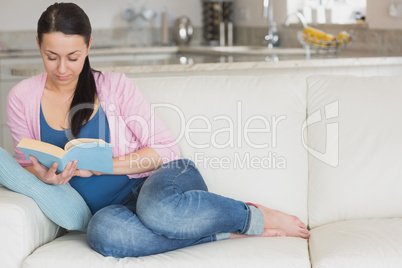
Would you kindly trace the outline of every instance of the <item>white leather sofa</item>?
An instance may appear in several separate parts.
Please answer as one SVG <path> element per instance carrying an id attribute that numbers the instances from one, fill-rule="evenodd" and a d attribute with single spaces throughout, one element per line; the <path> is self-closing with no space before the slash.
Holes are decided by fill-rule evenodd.
<path id="1" fill-rule="evenodd" d="M 75 232 L 61 233 L 59 227 L 46 218 L 31 199 L 0 187 L 0 266 L 5 268 L 116 267 L 324 267 L 402 267 L 402 77 L 300 76 L 267 76 L 253 77 L 201 77 L 134 79 L 141 90 L 145 93 L 159 115 L 172 129 L 179 141 L 183 156 L 192 159 L 200 169 L 211 191 L 245 201 L 259 203 L 297 216 L 309 225 L 312 237 L 308 240 L 290 237 L 234 239 L 199 245 L 148 257 L 118 259 L 102 256 L 91 249 L 87 243 L 85 233 Z"/>

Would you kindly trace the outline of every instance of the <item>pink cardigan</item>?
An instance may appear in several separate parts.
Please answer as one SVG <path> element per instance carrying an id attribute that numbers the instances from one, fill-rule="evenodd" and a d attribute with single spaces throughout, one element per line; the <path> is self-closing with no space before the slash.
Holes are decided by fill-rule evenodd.
<path id="1" fill-rule="evenodd" d="M 176 141 L 171 135 L 169 130 L 154 113 L 146 99 L 133 82 L 123 74 L 108 72 L 102 72 L 102 74 L 94 73 L 99 100 L 108 120 L 110 131 L 110 141 L 113 147 L 113 157 L 123 156 L 145 147 L 150 147 L 156 151 L 161 157 L 164 163 L 180 158 L 180 154 Z M 7 107 L 7 123 L 10 128 L 16 154 L 16 160 L 23 166 L 31 165 L 30 161 L 26 159 L 22 151 L 16 147 L 20 140 L 24 137 L 40 140 L 40 102 L 44 89 L 47 77 L 46 73 L 41 74 L 24 80 L 17 84 L 10 92 L 8 96 Z M 138 178 L 149 176 L 150 172 L 139 174 L 132 174 L 128 176 L 131 178 Z"/>

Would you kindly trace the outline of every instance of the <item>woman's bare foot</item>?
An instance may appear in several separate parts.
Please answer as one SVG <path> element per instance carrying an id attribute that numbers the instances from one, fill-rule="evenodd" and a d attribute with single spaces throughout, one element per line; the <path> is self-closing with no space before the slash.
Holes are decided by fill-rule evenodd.
<path id="1" fill-rule="evenodd" d="M 230 239 L 240 238 L 255 237 L 276 237 L 280 236 L 282 237 L 286 236 L 286 233 L 282 230 L 278 229 L 274 229 L 270 228 L 272 229 L 264 229 L 264 231 L 262 235 L 260 236 L 253 236 L 241 234 L 233 233 L 230 234 Z"/>
<path id="2" fill-rule="evenodd" d="M 280 229 L 279 229 L 268 228 L 264 229 L 262 236 L 265 237 L 276 237 L 280 236 L 282 237 L 286 236 L 286 232 L 284 232 L 284 231 Z"/>
<path id="3" fill-rule="evenodd" d="M 270 209 L 265 207 L 261 205 L 256 205 L 262 212 L 264 216 L 264 226 L 265 228 L 264 233 L 270 234 L 274 234 L 278 232 L 278 230 L 283 232 L 288 236 L 306 238 L 308 238 L 310 235 L 306 225 L 297 217 L 275 210 Z"/>

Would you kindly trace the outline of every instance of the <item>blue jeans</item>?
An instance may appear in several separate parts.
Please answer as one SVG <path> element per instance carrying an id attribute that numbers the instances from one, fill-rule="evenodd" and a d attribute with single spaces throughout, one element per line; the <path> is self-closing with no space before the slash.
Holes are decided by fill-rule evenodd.
<path id="1" fill-rule="evenodd" d="M 255 208 L 244 203 L 209 192 L 201 175 L 191 160 L 181 159 L 165 164 L 154 172 L 142 183 L 135 187 L 130 198 L 123 201 L 124 205 L 112 205 L 99 210 L 92 218 L 88 227 L 88 242 L 93 249 L 103 255 L 117 257 L 135 257 L 156 254 L 193 245 L 229 238 L 231 232 L 235 232 L 240 234 L 261 235 L 263 231 L 263 220 L 262 213 Z"/>

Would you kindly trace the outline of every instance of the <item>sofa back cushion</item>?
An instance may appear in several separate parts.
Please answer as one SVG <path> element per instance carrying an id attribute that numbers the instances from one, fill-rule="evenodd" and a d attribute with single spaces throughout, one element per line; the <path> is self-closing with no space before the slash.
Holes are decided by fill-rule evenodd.
<path id="1" fill-rule="evenodd" d="M 308 122 L 305 126 L 308 130 L 309 166 L 310 177 L 309 192 L 309 220 L 310 228 L 333 222 L 354 219 L 375 218 L 402 217 L 402 112 L 402 77 L 363 77 L 341 76 L 315 76 L 307 78 L 307 88 Z"/>
<path id="2" fill-rule="evenodd" d="M 301 77 L 280 76 L 252 77 L 221 77 L 217 76 L 203 77 L 154 78 L 137 78 L 133 79 L 140 89 L 154 106 L 156 114 L 169 126 L 179 143 L 180 149 L 183 157 L 192 159 L 203 174 L 210 191 L 239 200 L 258 203 L 299 216 L 302 220 L 307 221 L 307 153 L 301 144 L 301 127 L 306 115 L 306 107 L 305 98 L 306 94 L 305 79 Z"/>

